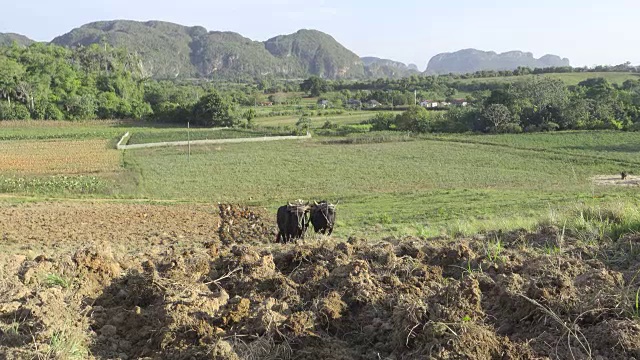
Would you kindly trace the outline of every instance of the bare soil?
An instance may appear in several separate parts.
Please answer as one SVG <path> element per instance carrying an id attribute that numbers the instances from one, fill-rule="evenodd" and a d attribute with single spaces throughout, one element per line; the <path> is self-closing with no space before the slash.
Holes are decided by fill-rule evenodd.
<path id="1" fill-rule="evenodd" d="M 533 233 L 520 232 L 487 234 L 465 239 L 391 239 L 375 242 L 350 237 L 347 241 L 313 236 L 294 244 L 275 244 L 274 215 L 263 210 L 223 204 L 218 206 L 95 204 L 48 203 L 12 206 L 0 205 L 0 233 L 3 250 L 0 263 L 0 358 L 186 359 L 640 359 L 640 309 L 636 308 L 636 293 L 640 287 L 638 254 L 640 236 L 629 235 L 615 243 L 586 244 L 550 226 Z"/>
<path id="2" fill-rule="evenodd" d="M 593 182 L 597 185 L 606 186 L 640 186 L 640 176 L 628 175 L 626 179 L 622 181 L 621 174 L 615 175 L 599 175 L 592 178 Z"/>

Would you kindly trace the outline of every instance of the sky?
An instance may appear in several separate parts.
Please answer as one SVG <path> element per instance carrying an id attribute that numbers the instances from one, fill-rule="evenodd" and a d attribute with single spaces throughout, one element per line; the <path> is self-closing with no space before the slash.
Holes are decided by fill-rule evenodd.
<path id="1" fill-rule="evenodd" d="M 421 0 L 314 0 L 178 0 L 47 0 L 7 1 L 0 8 L 0 32 L 20 33 L 38 41 L 48 41 L 88 22 L 119 19 L 138 20 L 162 20 L 190 26 L 199 25 L 211 30 L 237 32 L 254 40 L 263 41 L 276 35 L 292 33 L 300 29 L 315 29 L 328 33 L 346 47 L 361 56 L 375 56 L 415 64 L 423 71 L 430 58 L 439 53 L 469 48 L 500 52 L 515 50 L 532 52 L 537 58 L 549 53 L 569 58 L 573 66 L 615 65 L 629 61 L 635 65 L 640 65 L 640 48 L 637 44 L 637 22 L 640 18 L 640 0 L 537 0 L 533 1 L 515 0 Z"/>

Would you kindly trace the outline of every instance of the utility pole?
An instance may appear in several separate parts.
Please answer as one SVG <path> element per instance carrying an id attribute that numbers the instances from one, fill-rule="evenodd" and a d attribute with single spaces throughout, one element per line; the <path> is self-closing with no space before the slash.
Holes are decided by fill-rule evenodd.
<path id="1" fill-rule="evenodd" d="M 414 106 L 417 106 L 417 90 L 414 90 Z"/>
<path id="2" fill-rule="evenodd" d="M 190 141 L 190 123 L 188 120 L 188 161 L 190 164 L 190 148 L 191 150 Z"/>

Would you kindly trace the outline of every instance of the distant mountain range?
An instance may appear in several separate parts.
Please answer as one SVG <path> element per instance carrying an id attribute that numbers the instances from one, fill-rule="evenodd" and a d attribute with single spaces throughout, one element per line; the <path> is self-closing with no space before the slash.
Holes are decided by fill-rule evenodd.
<path id="1" fill-rule="evenodd" d="M 144 72 L 150 77 L 162 79 L 204 77 L 234 80 L 270 75 L 281 78 L 303 78 L 313 75 L 331 79 L 398 78 L 421 74 L 416 65 L 372 57 L 360 57 L 336 41 L 331 35 L 315 30 L 300 30 L 292 34 L 276 36 L 264 42 L 254 41 L 234 32 L 209 31 L 201 26 L 189 27 L 167 22 L 157 21 L 142 22 L 125 20 L 114 20 L 89 23 L 55 38 L 52 43 L 68 47 L 107 43 L 115 47 L 123 47 L 140 55 Z M 501 54 L 469 49 L 453 53 L 439 54 L 430 60 L 426 74 L 465 73 L 481 70 L 510 70 L 522 66 L 534 67 L 569 66 L 569 61 L 554 55 L 548 55 L 536 60 L 532 54 L 517 51 Z M 0 45 L 9 45 L 15 41 L 21 46 L 27 46 L 35 41 L 21 35 L 0 33 Z"/>
<path id="2" fill-rule="evenodd" d="M 451 53 L 444 53 L 436 55 L 429 61 L 426 74 L 442 74 L 455 73 L 460 74 L 486 70 L 514 70 L 520 66 L 532 68 L 563 67 L 571 65 L 569 59 L 564 58 L 554 55 L 546 55 L 538 59 L 534 58 L 533 54 L 528 52 L 512 51 L 499 54 L 491 51 L 482 51 L 474 49 L 466 49 Z"/>
<path id="3" fill-rule="evenodd" d="M 403 63 L 387 59 L 382 59 L 375 57 L 364 57 L 360 59 L 364 63 L 366 75 L 371 78 L 398 78 L 420 74 L 418 67 L 414 64 L 407 65 Z"/>
<path id="4" fill-rule="evenodd" d="M 293 78 L 307 77 L 311 74 L 333 79 L 348 78 L 363 78 L 365 74 L 364 65 L 358 56 L 344 47 L 329 35 L 313 30 L 301 30 L 293 34 L 277 36 L 264 42 L 257 42 L 232 32 L 207 31 L 204 27 L 187 27 L 171 23 L 156 21 L 143 22 L 129 21 L 107 21 L 87 24 L 53 40 L 54 44 L 71 47 L 106 42 L 113 46 L 125 47 L 141 55 L 146 73 L 157 78 L 194 77 L 212 77 L 229 79 L 269 75 Z"/>

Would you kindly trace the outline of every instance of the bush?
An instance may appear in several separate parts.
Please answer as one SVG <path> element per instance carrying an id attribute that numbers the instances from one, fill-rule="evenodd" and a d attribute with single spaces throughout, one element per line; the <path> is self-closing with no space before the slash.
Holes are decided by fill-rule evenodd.
<path id="1" fill-rule="evenodd" d="M 48 103 L 45 109 L 44 115 L 44 119 L 49 120 L 63 120 L 65 116 L 63 112 L 56 105 L 52 103 Z"/>
<path id="2" fill-rule="evenodd" d="M 131 102 L 129 117 L 136 119 L 141 119 L 153 113 L 151 106 L 147 103 L 139 100 L 135 100 Z"/>
<path id="3" fill-rule="evenodd" d="M 199 125 L 213 127 L 230 127 L 234 125 L 235 121 L 231 112 L 231 104 L 226 101 L 217 91 L 210 91 L 195 104 L 193 108 L 195 123 Z"/>
<path id="4" fill-rule="evenodd" d="M 17 120 L 26 120 L 31 119 L 31 114 L 29 110 L 25 105 L 21 104 L 12 104 L 12 119 Z"/>
<path id="5" fill-rule="evenodd" d="M 0 101 L 0 120 L 13 120 L 14 118 L 13 105 L 6 101 Z"/>
<path id="6" fill-rule="evenodd" d="M 428 111 L 422 107 L 418 106 L 413 106 L 401 114 L 396 117 L 395 123 L 398 130 L 409 131 L 421 133 L 431 132 L 431 122 L 430 115 Z"/>
<path id="7" fill-rule="evenodd" d="M 302 116 L 296 123 L 296 128 L 298 129 L 298 133 L 303 135 L 307 133 L 311 127 L 311 119 L 305 116 Z"/>
<path id="8" fill-rule="evenodd" d="M 631 131 L 640 131 L 640 121 L 629 126 L 628 130 Z"/>
<path id="9" fill-rule="evenodd" d="M 524 131 L 520 125 L 514 123 L 511 123 L 503 125 L 502 126 L 496 129 L 498 133 L 510 133 L 514 134 L 521 133 Z"/>
<path id="10" fill-rule="evenodd" d="M 395 122 L 395 116 L 390 113 L 377 113 L 373 118 L 364 122 L 364 124 L 371 124 L 371 131 L 383 131 L 391 129 Z"/>
<path id="11" fill-rule="evenodd" d="M 330 121 L 331 120 L 326 120 L 322 127 L 320 128 L 325 129 L 336 129 L 338 128 L 338 124 L 336 124 Z"/>

